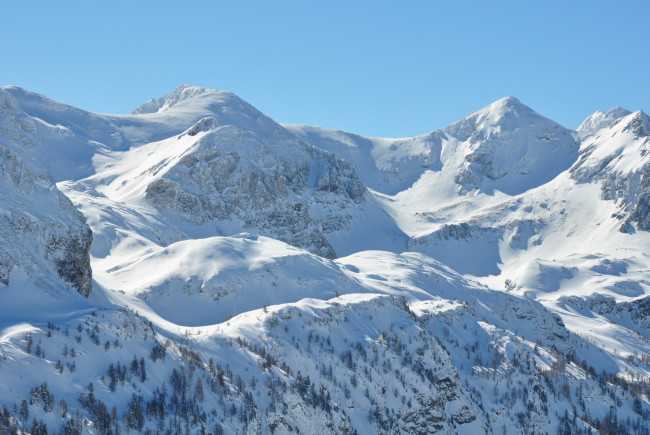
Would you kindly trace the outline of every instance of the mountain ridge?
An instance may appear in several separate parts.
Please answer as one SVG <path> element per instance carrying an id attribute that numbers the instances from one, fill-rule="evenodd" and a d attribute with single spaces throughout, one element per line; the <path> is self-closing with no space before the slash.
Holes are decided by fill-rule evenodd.
<path id="1" fill-rule="evenodd" d="M 650 430 L 650 362 L 649 269 L 648 117 L 616 108 L 590 116 L 577 131 L 568 130 L 511 97 L 501 99 L 443 129 L 411 138 L 372 138 L 310 126 L 280 125 L 232 93 L 183 85 L 163 97 L 146 102 L 129 115 L 92 114 L 14 87 L 0 88 L 0 178 L 5 216 L 21 213 L 33 221 L 21 234 L 15 225 L 0 219 L 0 229 L 12 250 L 0 258 L 9 280 L 0 278 L 0 368 L 4 380 L 0 392 L 0 429 L 44 434 L 43 427 L 66 433 L 124 432 L 257 433 L 524 433 Z M 54 232 L 53 243 L 33 228 Z"/>

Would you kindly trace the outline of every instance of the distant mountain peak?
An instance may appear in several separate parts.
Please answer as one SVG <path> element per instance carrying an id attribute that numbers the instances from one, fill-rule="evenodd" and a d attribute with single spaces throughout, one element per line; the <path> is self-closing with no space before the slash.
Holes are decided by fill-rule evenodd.
<path id="1" fill-rule="evenodd" d="M 498 100 L 487 106 L 446 127 L 443 131 L 463 141 L 467 140 L 471 137 L 480 137 L 485 138 L 497 133 L 502 133 L 510 131 L 514 131 L 533 124 L 549 126 L 551 125 L 556 126 L 556 123 L 544 117 L 529 107 L 522 103 L 515 97 L 510 96 Z"/>
<path id="2" fill-rule="evenodd" d="M 518 99 L 512 96 L 507 96 L 509 97 L 502 98 L 479 110 L 468 116 L 479 119 L 483 119 L 492 123 L 499 123 L 507 119 L 518 118 L 527 115 L 539 115 L 529 107 L 525 105 Z"/>
<path id="3" fill-rule="evenodd" d="M 612 108 L 606 113 L 602 110 L 598 110 L 583 121 L 577 129 L 580 132 L 593 132 L 609 126 L 614 122 L 630 114 L 631 112 L 617 105 L 616 107 Z"/>
<path id="4" fill-rule="evenodd" d="M 629 115 L 631 112 L 628 110 L 620 106 L 617 106 L 612 108 L 607 112 L 606 116 L 611 117 L 616 117 L 618 118 Z"/>
<path id="5" fill-rule="evenodd" d="M 523 108 L 531 110 L 526 106 L 517 98 L 513 96 L 507 96 L 496 101 L 488 106 L 486 107 L 500 107 L 519 108 Z"/>
<path id="6" fill-rule="evenodd" d="M 217 90 L 185 84 L 182 84 L 166 95 L 162 97 L 153 99 L 139 106 L 131 112 L 134 114 L 138 114 L 155 113 L 165 111 L 176 106 L 180 103 L 210 94 L 217 96 L 221 96 L 234 97 L 234 94 L 227 91 Z"/>
<path id="7" fill-rule="evenodd" d="M 454 181 L 465 193 L 476 189 L 489 193 L 495 189 L 512 195 L 517 194 L 550 181 L 553 177 L 567 169 L 575 158 L 578 146 L 570 131 L 553 121 L 541 115 L 522 103 L 516 97 L 505 97 L 473 113 L 444 129 L 445 133 L 462 143 L 463 162 L 456 170 Z"/>
<path id="8" fill-rule="evenodd" d="M 650 119 L 647 114 L 642 111 L 643 110 L 639 110 L 621 119 L 620 125 L 621 124 L 625 125 L 622 130 L 627 132 L 631 132 L 637 136 L 650 136 Z"/>

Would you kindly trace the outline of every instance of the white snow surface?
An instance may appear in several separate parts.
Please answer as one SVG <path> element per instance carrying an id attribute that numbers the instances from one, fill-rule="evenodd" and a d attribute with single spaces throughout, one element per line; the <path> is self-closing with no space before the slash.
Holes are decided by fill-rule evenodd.
<path id="1" fill-rule="evenodd" d="M 595 112 L 584 120 L 577 129 L 578 132 L 592 133 L 610 125 L 615 121 L 630 114 L 629 111 L 619 106 L 618 106 L 611 109 L 606 113 L 601 110 Z"/>
<path id="2" fill-rule="evenodd" d="M 563 423 L 574 429 L 593 427 L 615 409 L 619 420 L 642 420 L 650 411 L 647 399 L 612 381 L 605 395 L 599 372 L 632 383 L 650 375 L 650 278 L 650 120 L 646 114 L 618 108 L 593 114 L 574 132 L 542 116 L 512 97 L 504 98 L 443 129 L 412 138 L 371 138 L 314 126 L 278 124 L 230 92 L 183 85 L 166 96 L 149 101 L 127 115 L 92 114 L 11 85 L 0 89 L 0 231 L 6 244 L 0 251 L 0 373 L 0 405 L 17 404 L 43 381 L 83 417 L 48 411 L 45 396 L 28 403 L 29 414 L 56 428 L 70 420 L 89 433 L 100 433 L 97 409 L 76 405 L 92 381 L 97 397 L 122 416 L 122 429 L 130 425 L 132 393 L 150 400 L 163 385 L 174 395 L 171 378 L 188 369 L 191 382 L 205 382 L 205 404 L 206 422 L 187 423 L 187 430 L 200 434 L 201 424 L 230 433 L 287 432 L 319 433 L 554 432 Z M 136 368 L 115 392 L 107 380 L 109 364 L 131 364 L 132 358 L 147 360 L 148 377 Z M 92 293 L 86 298 L 73 290 L 85 257 L 93 271 Z M 29 431 L 29 422 L 14 418 L 14 425 Z M 142 428 L 153 429 L 157 423 L 148 416 Z M 168 351 L 166 360 L 154 355 L 160 347 Z"/>

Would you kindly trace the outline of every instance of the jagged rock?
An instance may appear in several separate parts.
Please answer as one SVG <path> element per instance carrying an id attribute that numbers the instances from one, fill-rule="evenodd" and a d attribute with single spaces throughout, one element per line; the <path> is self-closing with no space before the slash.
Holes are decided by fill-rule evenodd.
<path id="1" fill-rule="evenodd" d="M 49 174 L 32 159 L 27 157 L 33 151 L 32 147 L 43 146 L 33 135 L 36 131 L 36 121 L 22 112 L 16 99 L 0 89 L 0 234 L 4 242 L 0 248 L 0 283 L 11 286 L 13 273 L 20 270 L 49 288 L 57 288 L 57 277 L 86 297 L 90 295 L 92 287 L 92 277 L 89 253 L 92 236 L 83 216 L 65 196 L 54 185 Z M 50 127 L 44 126 L 45 131 L 50 131 Z"/>
<path id="2" fill-rule="evenodd" d="M 73 205 L 46 177 L 38 176 L 27 167 L 15 153 L 0 145 L 0 186 L 3 212 L 0 218 L 0 229 L 4 242 L 0 250 L 0 282 L 10 285 L 12 272 L 16 267 L 21 269 L 31 276 L 40 276 L 47 282 L 53 273 L 86 297 L 90 294 L 92 286 L 92 277 L 89 254 L 92 235 L 82 215 L 75 209 Z"/>
<path id="3" fill-rule="evenodd" d="M 192 150 L 184 156 L 160 178 L 149 184 L 146 190 L 146 197 L 153 205 L 173 212 L 196 224 L 237 219 L 244 230 L 258 232 L 306 249 L 321 256 L 334 259 L 336 254 L 324 234 L 350 229 L 350 209 L 355 210 L 365 206 L 367 191 L 350 165 L 325 152 L 313 148 L 304 142 L 288 137 L 278 138 L 272 143 L 253 133 L 230 126 L 218 127 L 217 123 L 207 118 L 188 130 L 188 135 L 195 136 L 200 131 L 207 131 Z M 316 209 L 326 211 L 315 218 Z"/>
<path id="4" fill-rule="evenodd" d="M 629 233 L 633 231 L 631 224 L 635 224 L 637 229 L 644 231 L 650 230 L 650 161 L 648 152 L 650 151 L 650 118 L 640 110 L 617 119 L 607 127 L 603 129 L 597 137 L 586 139 L 591 141 L 582 149 L 579 161 L 570 169 L 571 177 L 579 183 L 596 182 L 601 183 L 601 198 L 619 203 L 620 211 L 616 217 L 624 221 L 620 227 L 621 232 Z"/>
<path id="5" fill-rule="evenodd" d="M 444 129 L 445 134 L 464 142 L 464 161 L 458 169 L 454 180 L 464 192 L 476 189 L 490 193 L 494 188 L 511 194 L 515 194 L 548 181 L 569 167 L 577 152 L 578 145 L 571 132 L 558 124 L 538 114 L 515 98 L 509 97 L 500 100 L 483 109 L 472 114 Z"/>

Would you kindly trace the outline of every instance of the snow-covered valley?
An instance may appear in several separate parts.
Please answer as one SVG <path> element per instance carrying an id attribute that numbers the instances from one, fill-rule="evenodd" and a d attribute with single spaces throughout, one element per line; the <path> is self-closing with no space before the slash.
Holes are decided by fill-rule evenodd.
<path id="1" fill-rule="evenodd" d="M 511 96 L 498 101 L 441 130 L 408 139 L 373 138 L 312 126 L 278 124 L 232 93 L 184 85 L 165 96 L 143 104 L 128 115 L 92 114 L 16 87 L 0 87 L 0 230 L 5 240 L 0 255 L 0 433 L 301 433 L 305 434 L 552 433 L 646 433 L 650 432 L 650 123 L 648 115 L 619 108 L 592 114 L 575 132 L 549 120 Z"/>

